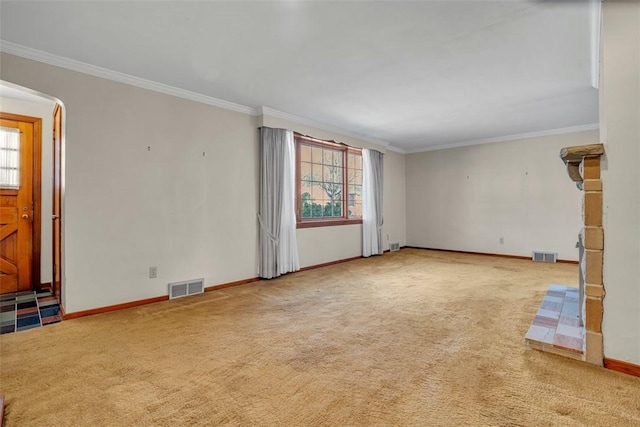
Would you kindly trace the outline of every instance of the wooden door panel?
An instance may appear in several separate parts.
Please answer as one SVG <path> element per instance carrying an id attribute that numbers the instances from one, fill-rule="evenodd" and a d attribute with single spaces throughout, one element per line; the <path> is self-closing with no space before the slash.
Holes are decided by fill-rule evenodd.
<path id="1" fill-rule="evenodd" d="M 18 264 L 19 264 L 17 247 L 18 216 L 17 207 L 0 207 L 0 293 L 13 292 L 18 291 Z M 0 198 L 4 199 L 8 197 L 16 197 L 2 195 Z"/>
<path id="2" fill-rule="evenodd" d="M 16 275 L 18 271 L 17 265 L 14 263 L 12 263 L 7 260 L 3 258 L 0 258 L 0 269 L 3 273 Z"/>
<path id="3" fill-rule="evenodd" d="M 10 223 L 3 225 L 0 229 L 0 239 L 5 244 L 9 246 L 14 242 L 10 241 L 11 238 L 15 238 L 15 234 L 18 230 L 18 225 L 17 220 L 16 222 Z"/>
<path id="4" fill-rule="evenodd" d="M 11 236 L 3 239 L 2 245 L 0 245 L 0 293 L 15 292 L 18 288 L 18 263 L 16 259 L 14 250 L 15 246 L 17 226 L 12 226 L 14 231 Z M 10 226 L 7 225 L 3 226 L 3 230 L 8 228 Z M 8 249 L 5 253 L 5 248 Z"/>
<path id="5" fill-rule="evenodd" d="M 0 225 L 10 224 L 13 223 L 17 223 L 17 206 L 4 205 L 0 207 Z M 4 196 L 0 195 L 0 200 L 4 200 Z"/>
<path id="6" fill-rule="evenodd" d="M 6 258 L 11 260 L 15 260 L 17 256 L 16 246 L 13 240 L 16 237 L 12 236 L 1 242 L 0 243 L 0 253 L 6 254 Z"/>
<path id="7" fill-rule="evenodd" d="M 34 133 L 34 122 L 2 118 L 0 122 L 0 126 L 7 128 L 19 129 L 20 133 L 19 162 L 20 176 L 19 189 L 9 188 L 0 188 L 0 293 L 30 290 L 33 288 L 32 278 L 33 218 L 34 205 L 33 194 L 33 169 Z M 3 117 L 7 115 L 2 113 Z"/>
<path id="8" fill-rule="evenodd" d="M 18 288 L 17 275 L 8 275 L 2 274 L 0 277 L 0 293 L 4 293 L 15 292 Z"/>

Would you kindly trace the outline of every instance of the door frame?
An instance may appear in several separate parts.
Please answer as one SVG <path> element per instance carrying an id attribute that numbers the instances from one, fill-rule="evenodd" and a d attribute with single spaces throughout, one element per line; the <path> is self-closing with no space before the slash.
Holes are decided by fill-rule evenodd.
<path id="1" fill-rule="evenodd" d="M 52 225 L 51 229 L 52 237 L 52 277 L 51 284 L 53 292 L 62 308 L 62 282 L 63 272 L 62 261 L 63 257 L 62 250 L 62 225 L 63 173 L 63 144 L 64 122 L 65 117 L 62 102 L 56 102 L 53 111 L 53 117 L 52 126 L 53 130 L 52 169 Z M 53 217 L 57 214 L 57 218 Z"/>
<path id="2" fill-rule="evenodd" d="M 40 289 L 42 284 L 41 281 L 41 200 L 42 160 L 42 119 L 40 118 L 4 112 L 0 112 L 0 119 L 4 119 L 32 124 L 33 128 L 33 147 L 32 198 L 33 213 L 32 228 L 32 249 L 31 272 L 32 289 Z"/>

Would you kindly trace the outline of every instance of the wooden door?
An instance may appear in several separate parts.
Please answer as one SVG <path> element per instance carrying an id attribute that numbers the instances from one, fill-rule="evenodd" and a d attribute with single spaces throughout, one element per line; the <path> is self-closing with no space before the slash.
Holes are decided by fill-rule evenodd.
<path id="1" fill-rule="evenodd" d="M 30 290 L 34 287 L 32 281 L 33 257 L 33 216 L 34 212 L 33 197 L 33 173 L 34 123 L 2 118 L 0 122 L 1 129 L 0 158 L 0 293 L 14 292 Z M 2 161 L 12 157 L 16 160 Z"/>
<path id="2" fill-rule="evenodd" d="M 62 194 L 61 177 L 62 173 L 61 168 L 61 160 L 62 152 L 61 148 L 62 142 L 62 109 L 60 105 L 56 104 L 53 115 L 53 190 L 52 213 L 52 250 L 53 260 L 52 264 L 53 268 L 52 276 L 53 288 L 54 293 L 60 303 L 61 301 L 61 236 L 61 198 Z"/>

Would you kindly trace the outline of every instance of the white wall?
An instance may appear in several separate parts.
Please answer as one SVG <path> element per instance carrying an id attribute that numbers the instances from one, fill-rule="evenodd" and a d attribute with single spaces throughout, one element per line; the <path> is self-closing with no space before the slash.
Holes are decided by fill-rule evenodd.
<path id="1" fill-rule="evenodd" d="M 255 277 L 257 230 L 256 221 L 258 136 L 255 117 L 248 116 L 3 54 L 1 79 L 59 98 L 66 106 L 66 183 L 64 204 L 65 280 L 63 291 L 65 310 L 72 312 L 167 294 L 167 283 L 203 276 L 207 285 Z M 149 266 L 158 266 L 158 279 L 148 279 Z"/>
<path id="2" fill-rule="evenodd" d="M 361 225 L 344 225 L 340 226 L 326 227 L 304 228 L 298 229 L 296 233 L 301 267 L 316 265 L 343 259 L 357 257 L 362 255 L 362 234 Z"/>
<path id="3" fill-rule="evenodd" d="M 605 357 L 630 362 L 640 366 L 640 135 L 640 2 L 613 2 L 605 1 L 603 5 L 600 100 L 601 122 L 601 137 L 605 147 L 602 176 L 603 184 L 603 213 L 605 244 L 604 265 L 604 283 L 605 289 L 603 331 Z"/>
<path id="4" fill-rule="evenodd" d="M 59 98 L 66 106 L 65 163 L 63 305 L 68 313 L 168 294 L 167 283 L 204 276 L 207 286 L 255 277 L 257 269 L 258 127 L 262 122 L 259 118 L 153 92 L 2 53 L 0 79 Z M 361 255 L 361 226 L 339 226 L 298 230 L 301 264 L 307 266 Z M 394 153 L 385 164 L 385 188 L 402 185 L 404 157 Z M 404 201 L 384 210 L 394 221 L 384 224 L 404 241 Z M 149 266 L 158 266 L 158 279 L 148 279 Z M 334 139 L 352 142 L 350 138 L 334 135 Z M 318 137 L 325 138 L 328 133 L 318 131 Z M 394 196 L 391 200 L 400 201 L 402 196 Z"/>
<path id="5" fill-rule="evenodd" d="M 406 206 L 405 163 L 406 155 L 388 151 L 384 157 L 384 184 L 383 197 L 384 201 L 383 218 L 384 221 L 382 234 L 385 246 L 387 250 L 389 242 L 399 242 L 401 247 L 406 245 Z"/>
<path id="6" fill-rule="evenodd" d="M 561 147 L 599 142 L 597 130 L 565 134 L 411 154 L 406 156 L 407 244 L 411 246 L 477 252 L 529 256 L 533 250 L 557 252 L 560 259 L 577 260 L 578 254 L 575 245 L 581 226 L 581 193 L 569 178 L 559 155 Z M 504 244 L 498 242 L 502 236 Z"/>
<path id="7" fill-rule="evenodd" d="M 36 103 L 7 98 L 0 98 L 0 111 L 22 115 L 41 118 L 42 122 L 41 197 L 41 272 L 40 283 L 50 283 L 52 280 L 52 225 L 51 221 L 52 205 L 52 128 L 53 124 L 52 117 L 54 104 L 52 101 L 44 103 Z"/>

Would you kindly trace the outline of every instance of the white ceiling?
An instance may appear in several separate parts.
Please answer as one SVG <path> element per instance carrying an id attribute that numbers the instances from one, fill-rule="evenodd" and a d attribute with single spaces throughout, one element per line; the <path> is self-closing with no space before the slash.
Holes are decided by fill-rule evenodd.
<path id="1" fill-rule="evenodd" d="M 58 2 L 0 2 L 0 37 L 6 46 L 29 48 L 253 108 L 264 106 L 389 143 L 394 147 L 410 152 L 440 146 L 496 139 L 507 136 L 592 125 L 598 122 L 598 92 L 591 86 L 594 61 L 590 2 L 586 1 L 502 1 L 324 2 L 298 1 L 222 2 L 218 1 Z"/>

